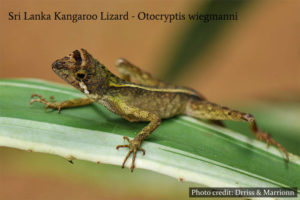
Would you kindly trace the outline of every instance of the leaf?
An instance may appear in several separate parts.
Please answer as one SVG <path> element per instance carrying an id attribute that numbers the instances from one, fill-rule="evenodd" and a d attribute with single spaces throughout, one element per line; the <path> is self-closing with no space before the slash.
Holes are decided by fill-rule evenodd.
<path id="1" fill-rule="evenodd" d="M 178 117 L 172 119 L 164 120 L 160 127 L 143 143 L 143 148 L 147 150 L 145 157 L 138 153 L 135 167 L 147 169 L 173 177 L 209 186 L 247 186 L 251 187 L 268 186 L 300 187 L 300 160 L 298 156 L 290 155 L 291 160 L 287 166 L 283 154 L 273 147 L 266 148 L 266 144 L 230 130 L 210 125 L 188 117 Z M 31 94 L 37 93 L 47 97 L 54 95 L 58 101 L 73 98 L 84 97 L 82 93 L 72 88 L 48 82 L 35 80 L 0 80 L 0 145 L 15 148 L 58 155 L 70 160 L 75 159 L 87 160 L 93 162 L 120 165 L 127 153 L 126 149 L 115 150 L 115 146 L 124 143 L 121 137 L 125 135 L 132 138 L 147 124 L 143 123 L 131 123 L 110 112 L 100 105 L 94 104 L 85 107 L 62 110 L 61 115 L 54 111 L 44 111 L 44 105 L 36 103 L 30 108 L 29 103 Z M 130 161 L 125 165 L 129 167 Z"/>
<path id="2" fill-rule="evenodd" d="M 224 34 L 224 30 L 229 27 L 237 21 L 212 20 L 205 24 L 203 21 L 198 21 L 192 22 L 180 36 L 174 41 L 177 41 L 172 48 L 168 49 L 169 55 L 163 57 L 165 61 L 168 57 L 167 62 L 163 61 L 164 66 L 160 68 L 165 69 L 163 75 L 162 73 L 162 80 L 173 81 L 181 77 L 186 73 L 192 69 L 190 68 L 196 67 L 198 68 L 202 66 L 196 66 L 192 64 L 195 59 L 200 59 L 207 55 L 206 54 L 220 37 Z M 197 13 L 204 15 L 208 14 L 209 15 L 233 14 L 237 12 L 239 15 L 241 10 L 245 8 L 249 3 L 249 1 L 245 1 L 229 0 L 225 1 L 213 0 L 209 0 L 203 6 L 203 1 L 198 1 L 198 4 L 195 5 L 195 9 L 190 11 L 190 14 Z"/>
<path id="3" fill-rule="evenodd" d="M 290 103 L 286 104 L 282 103 L 267 102 L 257 102 L 251 105 L 241 107 L 240 110 L 249 112 L 254 115 L 257 120 L 259 125 L 263 130 L 267 130 L 274 137 L 285 147 L 286 147 L 288 151 L 297 155 L 300 155 L 300 150 L 299 146 L 300 140 L 300 125 L 299 121 L 300 115 L 300 105 L 296 103 Z M 245 133 L 249 134 L 250 137 L 254 137 L 251 133 L 247 124 L 227 121 L 226 124 L 229 128 L 238 132 Z"/>

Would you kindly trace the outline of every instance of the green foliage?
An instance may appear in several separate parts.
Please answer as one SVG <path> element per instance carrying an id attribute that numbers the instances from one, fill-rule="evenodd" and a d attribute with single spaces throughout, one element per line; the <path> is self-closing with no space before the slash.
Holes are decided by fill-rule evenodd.
<path id="1" fill-rule="evenodd" d="M 228 26 L 232 25 L 236 21 L 212 21 L 208 23 L 201 22 L 196 20 L 195 23 L 188 24 L 187 27 L 176 41 L 173 48 L 169 49 L 168 55 L 163 58 L 171 58 L 166 62 L 162 61 L 163 65 L 164 73 L 162 74 L 163 80 L 173 81 L 183 76 L 183 74 L 195 67 L 199 68 L 205 66 L 195 66 L 190 64 L 196 59 L 200 59 L 207 55 L 206 53 L 210 50 L 211 47 L 217 40 Z M 213 0 L 209 0 L 204 6 L 202 1 L 198 1 L 196 6 L 194 10 L 188 11 L 191 13 L 195 12 L 196 13 L 198 12 L 202 14 L 231 14 L 236 12 L 238 13 L 250 2 L 246 1 L 242 1 L 232 0 L 227 1 Z"/>
<path id="2" fill-rule="evenodd" d="M 292 154 L 290 163 L 286 165 L 283 155 L 274 147 L 266 148 L 265 144 L 233 131 L 211 125 L 186 117 L 179 117 L 163 121 L 162 125 L 143 143 L 143 148 L 147 150 L 145 156 L 138 154 L 136 166 L 185 180 L 210 186 L 287 186 L 300 187 L 300 158 Z M 77 97 L 84 97 L 81 93 L 72 88 L 42 81 L 26 80 L 0 80 L 0 145 L 4 146 L 53 154 L 62 156 L 68 159 L 78 159 L 117 165 L 121 164 L 127 152 L 126 148 L 116 151 L 115 146 L 123 143 L 122 136 L 134 137 L 145 125 L 145 123 L 131 123 L 113 114 L 100 105 L 96 104 L 79 108 L 62 110 L 62 114 L 49 110 L 44 113 L 43 104 L 35 104 L 30 108 L 29 103 L 31 94 L 37 93 L 47 97 L 54 95 L 58 101 Z M 297 135 L 293 135 L 294 140 L 299 140 Z M 299 133 L 298 127 L 294 127 Z M 127 167 L 131 164 L 127 162 Z"/>

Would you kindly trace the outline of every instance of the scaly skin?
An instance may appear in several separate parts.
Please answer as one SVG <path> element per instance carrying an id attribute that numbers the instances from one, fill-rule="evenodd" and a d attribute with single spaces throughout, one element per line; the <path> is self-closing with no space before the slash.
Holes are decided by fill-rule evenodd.
<path id="1" fill-rule="evenodd" d="M 117 63 L 117 67 L 123 78 L 120 78 L 111 73 L 107 68 L 96 60 L 85 49 L 79 49 L 65 57 L 57 60 L 52 64 L 52 68 L 55 73 L 67 82 L 87 95 L 87 98 L 70 100 L 62 102 L 56 102 L 53 97 L 50 102 L 38 94 L 33 94 L 30 104 L 37 102 L 45 103 L 45 109 L 50 108 L 60 110 L 64 108 L 83 106 L 95 102 L 100 103 L 112 112 L 122 117 L 131 122 L 142 121 L 147 121 L 150 123 L 140 131 L 136 137 L 132 140 L 125 136 L 124 139 L 128 141 L 128 145 L 118 145 L 116 149 L 124 147 L 129 148 L 129 151 L 123 162 L 122 169 L 130 155 L 133 154 L 131 168 L 131 172 L 135 167 L 134 163 L 137 151 L 142 151 L 145 155 L 145 150 L 141 148 L 142 141 L 154 131 L 161 124 L 161 119 L 168 118 L 178 115 L 188 115 L 200 119 L 207 119 L 219 125 L 223 125 L 220 120 L 225 120 L 244 121 L 249 123 L 251 130 L 257 139 L 265 141 L 267 145 L 272 144 L 274 145 L 286 154 L 286 159 L 288 162 L 288 154 L 286 150 L 267 133 L 263 132 L 258 128 L 255 120 L 252 115 L 227 108 L 210 102 L 194 90 L 186 87 L 182 87 L 165 83 L 163 81 L 153 78 L 150 74 L 143 71 L 123 59 L 119 59 Z M 130 82 L 131 78 L 135 79 L 136 83 Z"/>

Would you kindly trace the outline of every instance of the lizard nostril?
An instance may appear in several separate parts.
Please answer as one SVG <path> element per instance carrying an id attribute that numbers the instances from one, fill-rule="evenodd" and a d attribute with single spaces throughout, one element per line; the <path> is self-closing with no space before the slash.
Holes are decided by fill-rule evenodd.
<path id="1" fill-rule="evenodd" d="M 52 69 L 54 70 L 58 70 L 62 68 L 63 66 L 58 60 L 56 61 L 52 64 Z"/>

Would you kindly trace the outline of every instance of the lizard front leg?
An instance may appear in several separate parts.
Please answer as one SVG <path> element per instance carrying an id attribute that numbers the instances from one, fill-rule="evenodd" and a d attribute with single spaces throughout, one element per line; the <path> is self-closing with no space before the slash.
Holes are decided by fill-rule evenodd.
<path id="1" fill-rule="evenodd" d="M 68 100 L 60 102 L 56 102 L 55 98 L 52 96 L 50 97 L 50 101 L 47 100 L 42 96 L 38 94 L 33 94 L 31 97 L 30 105 L 31 105 L 35 102 L 39 102 L 45 104 L 45 111 L 49 108 L 55 109 L 59 111 L 60 113 L 61 109 L 66 108 L 76 107 L 88 105 L 94 102 L 89 98 L 84 98 Z M 36 97 L 38 98 L 35 98 Z"/>
<path id="2" fill-rule="evenodd" d="M 188 102 L 185 113 L 186 114 L 193 117 L 201 119 L 218 120 L 224 120 L 241 121 L 248 122 L 250 126 L 250 129 L 257 139 L 261 140 L 266 142 L 268 147 L 271 144 L 275 146 L 283 152 L 286 156 L 286 161 L 288 162 L 289 161 L 289 157 L 288 153 L 284 147 L 276 141 L 274 140 L 270 134 L 264 132 L 260 129 L 258 127 L 255 118 L 250 114 L 241 112 L 209 102 L 208 101 L 193 99 L 193 98 Z"/>
<path id="3" fill-rule="evenodd" d="M 132 140 L 125 136 L 123 138 L 128 141 L 129 144 L 127 145 L 119 145 L 115 148 L 118 149 L 124 147 L 130 148 L 129 149 L 129 151 L 124 160 L 122 164 L 122 168 L 124 168 L 126 162 L 130 155 L 133 154 L 132 161 L 130 169 L 132 173 L 135 167 L 135 162 L 136 154 L 138 150 L 142 151 L 143 155 L 145 155 L 145 150 L 141 148 L 141 144 L 144 139 L 148 136 L 160 125 L 161 121 L 161 120 L 157 115 L 150 113 L 146 113 L 146 111 L 141 111 L 142 114 L 138 113 L 135 114 L 141 117 L 141 115 L 145 115 L 148 117 L 145 119 L 143 119 L 143 121 L 148 120 L 146 121 L 150 121 L 150 122 L 147 126 L 143 128 L 141 132 Z M 127 119 L 130 121 L 135 121 L 137 120 L 131 119 Z M 140 117 L 140 119 L 139 122 L 141 119 Z"/>

